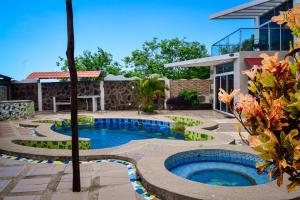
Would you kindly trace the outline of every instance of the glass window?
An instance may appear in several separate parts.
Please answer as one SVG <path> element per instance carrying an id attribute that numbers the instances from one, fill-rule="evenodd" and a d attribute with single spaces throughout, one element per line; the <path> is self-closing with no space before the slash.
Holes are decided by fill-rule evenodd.
<path id="1" fill-rule="evenodd" d="M 216 74 L 219 74 L 228 72 L 232 72 L 233 70 L 233 62 L 231 62 L 229 63 L 221 64 L 216 66 Z"/>
<path id="2" fill-rule="evenodd" d="M 216 99 L 215 104 L 215 108 L 218 110 L 220 110 L 220 102 L 218 98 L 218 94 L 220 86 L 220 76 L 217 76 L 215 79 L 215 101 Z"/>
<path id="3" fill-rule="evenodd" d="M 289 50 L 290 48 L 290 44 L 293 40 L 293 37 L 291 33 L 290 29 L 282 29 L 281 32 L 282 36 L 281 37 L 282 41 L 281 39 L 282 44 L 281 48 L 283 48 L 280 50 Z"/>

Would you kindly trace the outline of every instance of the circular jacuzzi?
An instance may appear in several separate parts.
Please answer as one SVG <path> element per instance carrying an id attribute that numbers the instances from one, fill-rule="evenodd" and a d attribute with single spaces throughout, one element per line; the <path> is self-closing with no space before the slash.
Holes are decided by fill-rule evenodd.
<path id="1" fill-rule="evenodd" d="M 256 156 L 252 154 L 226 150 L 222 150 L 206 149 L 204 150 L 198 150 L 183 152 L 170 156 L 165 162 L 165 167 L 171 172 L 176 175 L 192 181 L 213 185 L 234 187 L 235 186 L 250 186 L 268 183 L 269 179 L 267 172 L 264 172 L 260 175 L 257 174 L 256 163 L 263 161 Z"/>

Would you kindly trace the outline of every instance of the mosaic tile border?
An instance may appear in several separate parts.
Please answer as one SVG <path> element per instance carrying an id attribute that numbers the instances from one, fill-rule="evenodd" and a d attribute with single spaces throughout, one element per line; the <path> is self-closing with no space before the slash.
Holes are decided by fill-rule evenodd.
<path id="1" fill-rule="evenodd" d="M 255 166 L 257 162 L 261 162 L 264 161 L 257 156 L 249 153 L 240 152 L 236 151 L 224 150 L 209 149 L 207 150 L 195 150 L 177 153 L 169 157 L 165 160 L 165 167 L 168 169 L 172 168 L 175 166 L 190 162 L 205 161 L 219 161 L 228 162 L 245 165 L 251 167 L 255 167 Z"/>
<path id="2" fill-rule="evenodd" d="M 48 141 L 30 140 L 13 140 L 12 142 L 16 144 L 25 146 L 41 148 L 58 149 L 71 149 L 72 147 L 72 142 L 71 140 L 63 141 Z M 91 146 L 90 141 L 80 140 L 79 141 L 79 149 L 82 150 L 86 150 L 91 148 Z"/>
<path id="3" fill-rule="evenodd" d="M 132 163 L 123 160 L 113 159 L 106 159 L 102 160 L 98 160 L 84 161 L 80 161 L 80 164 L 95 163 L 105 162 L 109 162 L 118 163 L 126 166 L 127 167 L 128 175 L 129 178 L 132 186 L 136 193 L 137 193 L 143 198 L 147 200 L 159 200 L 159 198 L 152 194 L 149 194 L 146 190 L 142 185 L 140 180 L 137 174 L 136 166 Z M 36 160 L 19 157 L 15 156 L 11 156 L 6 154 L 0 154 L 1 159 L 6 159 L 22 161 L 23 162 L 36 164 L 38 163 L 49 164 L 60 165 L 73 163 L 70 161 L 65 161 L 45 160 Z"/>
<path id="4" fill-rule="evenodd" d="M 22 118 L 26 118 L 25 119 L 33 117 L 35 115 L 34 102 L 29 100 L 25 100 L 27 101 L 4 101 L 0 102 L 0 121 L 3 120 L 13 120 Z"/>
<path id="5" fill-rule="evenodd" d="M 185 126 L 197 126 L 202 124 L 203 123 L 199 120 L 188 118 L 176 116 L 167 116 L 167 118 L 168 118 L 175 122 L 176 123 L 181 123 Z"/>

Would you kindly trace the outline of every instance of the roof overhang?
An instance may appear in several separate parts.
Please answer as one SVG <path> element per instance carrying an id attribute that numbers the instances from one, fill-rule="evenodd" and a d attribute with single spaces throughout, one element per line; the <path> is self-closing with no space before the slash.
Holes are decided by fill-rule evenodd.
<path id="1" fill-rule="evenodd" d="M 255 18 L 261 16 L 271 10 L 285 2 L 287 1 L 285 0 L 254 0 L 247 3 L 231 8 L 227 10 L 216 13 L 209 16 L 210 19 L 250 19 Z"/>
<path id="2" fill-rule="evenodd" d="M 236 59 L 239 57 L 239 53 L 231 53 L 233 54 L 228 54 L 217 56 L 208 57 L 204 58 L 190 60 L 178 62 L 176 62 L 163 65 L 167 68 L 176 67 L 204 67 L 217 65 L 234 61 Z"/>

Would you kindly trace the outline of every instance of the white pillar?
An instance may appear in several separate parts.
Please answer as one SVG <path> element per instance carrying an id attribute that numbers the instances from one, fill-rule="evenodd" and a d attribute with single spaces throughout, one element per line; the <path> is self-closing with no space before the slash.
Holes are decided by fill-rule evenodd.
<path id="1" fill-rule="evenodd" d="M 167 101 L 170 97 L 170 89 L 171 89 L 170 86 L 170 80 L 166 78 L 165 78 L 164 82 L 165 80 L 165 84 L 169 89 L 169 90 L 164 89 L 166 90 L 164 92 L 165 94 L 164 109 L 167 109 Z"/>
<path id="2" fill-rule="evenodd" d="M 40 82 L 38 82 L 38 111 L 41 111 L 39 112 L 43 111 L 42 98 L 42 83 Z"/>
<path id="3" fill-rule="evenodd" d="M 101 80 L 100 83 L 100 103 L 101 111 L 104 111 L 105 109 L 105 96 L 104 91 L 105 93 L 104 88 L 104 81 Z"/>

